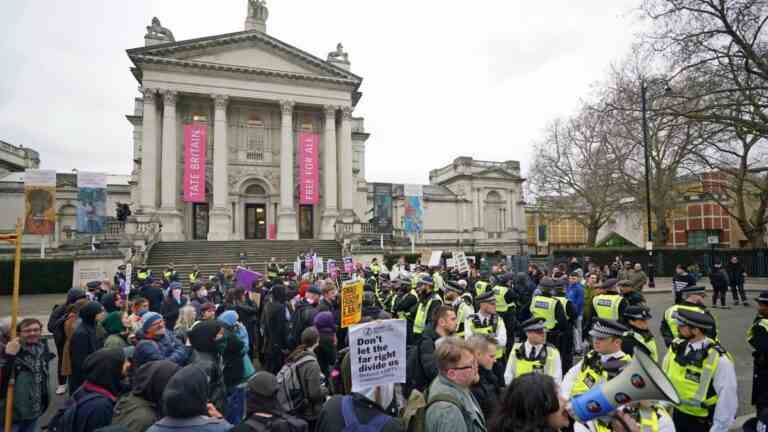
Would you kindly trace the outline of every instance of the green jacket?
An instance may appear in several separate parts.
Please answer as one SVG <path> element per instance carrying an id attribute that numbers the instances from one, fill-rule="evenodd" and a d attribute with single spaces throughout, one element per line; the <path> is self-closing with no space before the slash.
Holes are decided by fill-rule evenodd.
<path id="1" fill-rule="evenodd" d="M 144 432 L 158 420 L 156 408 L 155 404 L 148 401 L 135 394 L 131 393 L 129 395 L 121 397 L 115 405 L 113 414 L 112 425 L 119 425 L 124 427 L 130 432 Z"/>
<path id="2" fill-rule="evenodd" d="M 128 346 L 128 344 L 124 338 L 116 334 L 112 334 L 107 337 L 104 343 L 103 349 L 120 349 L 124 348 Z"/>
<path id="3" fill-rule="evenodd" d="M 467 430 L 467 423 L 461 410 L 449 402 L 436 402 L 426 411 L 426 431 L 455 432 L 487 432 L 486 420 L 477 401 L 469 389 L 463 389 L 441 375 L 439 376 L 432 382 L 428 390 L 428 402 L 441 394 L 447 394 L 462 403 L 471 423 L 471 429 Z"/>
<path id="4" fill-rule="evenodd" d="M 14 389 L 13 408 L 13 421 L 27 421 L 37 419 L 45 413 L 51 400 L 51 394 L 49 386 L 49 362 L 56 357 L 49 350 L 46 343 L 42 343 L 40 351 L 35 354 L 24 346 L 16 356 L 5 355 L 0 357 L 0 374 L 4 378 L 9 376 L 12 370 L 15 374 L 16 378 Z M 1 410 L 0 419 L 4 419 L 5 409 L 5 398 L 7 394 L 7 379 L 2 382 L 0 405 Z M 39 380 L 40 384 L 36 385 Z"/>

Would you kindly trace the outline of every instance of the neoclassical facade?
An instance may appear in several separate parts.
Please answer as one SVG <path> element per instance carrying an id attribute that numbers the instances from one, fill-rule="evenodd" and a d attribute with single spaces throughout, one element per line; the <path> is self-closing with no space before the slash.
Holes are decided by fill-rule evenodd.
<path id="1" fill-rule="evenodd" d="M 275 238 L 280 239 L 315 238 L 333 239 L 336 220 L 354 221 L 356 183 L 364 179 L 363 156 L 353 154 L 363 150 L 367 136 L 362 129 L 362 119 L 353 117 L 353 110 L 360 97 L 359 87 L 363 79 L 350 72 L 348 57 L 340 45 L 323 60 L 266 34 L 267 9 L 263 2 L 250 0 L 245 31 L 177 42 L 156 18 L 147 29 L 144 47 L 129 49 L 127 53 L 134 66 L 131 71 L 139 83 L 142 97 L 136 99 L 135 112 L 127 117 L 134 127 L 134 162 L 132 200 L 140 217 L 159 216 L 163 224 L 163 240 Z M 190 203 L 183 200 L 183 127 L 193 122 L 207 125 L 205 181 L 207 202 Z M 299 205 L 297 198 L 297 135 L 301 132 L 319 133 L 320 199 L 318 205 Z"/>
<path id="2" fill-rule="evenodd" d="M 262 0 L 249 0 L 245 31 L 176 42 L 156 18 L 147 29 L 144 47 L 127 50 L 142 95 L 135 100 L 135 112 L 127 117 L 134 127 L 134 170 L 132 174 L 132 201 L 138 218 L 159 218 L 162 222 L 162 240 L 318 239 L 361 240 L 352 234 L 366 234 L 372 238 L 379 235 L 370 222 L 374 198 L 374 184 L 365 181 L 365 147 L 369 134 L 365 131 L 363 119 L 352 114 L 359 99 L 362 78 L 351 72 L 349 58 L 340 43 L 324 60 L 274 38 L 266 32 L 267 9 Z M 517 161 L 487 162 L 461 156 L 448 165 L 430 172 L 430 185 L 424 185 L 423 230 L 414 240 L 421 246 L 459 247 L 466 245 L 523 254 L 526 236 L 520 167 Z M 186 202 L 183 195 L 184 127 L 193 123 L 207 125 L 204 202 Z M 319 136 L 319 201 L 315 204 L 299 204 L 300 137 L 307 132 Z M 404 204 L 403 185 L 387 185 L 392 191 L 392 237 L 402 236 Z"/>

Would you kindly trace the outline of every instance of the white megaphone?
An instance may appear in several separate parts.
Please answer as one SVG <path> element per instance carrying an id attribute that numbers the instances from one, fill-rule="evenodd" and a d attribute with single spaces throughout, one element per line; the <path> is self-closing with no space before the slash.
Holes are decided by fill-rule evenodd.
<path id="1" fill-rule="evenodd" d="M 624 369 L 621 373 L 609 381 L 601 384 L 580 395 L 574 397 L 571 401 L 571 407 L 573 415 L 579 422 L 586 422 L 607 415 L 616 410 L 619 406 L 638 401 L 668 401 L 674 404 L 679 404 L 680 400 L 676 390 L 666 375 L 650 357 L 640 350 L 635 350 L 634 358 Z"/>

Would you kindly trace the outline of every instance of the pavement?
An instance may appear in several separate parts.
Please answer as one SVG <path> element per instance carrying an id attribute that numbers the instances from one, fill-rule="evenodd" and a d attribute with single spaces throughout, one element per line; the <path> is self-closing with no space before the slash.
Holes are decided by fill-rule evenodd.
<path id="1" fill-rule="evenodd" d="M 745 420 L 754 415 L 754 408 L 750 404 L 752 382 L 752 361 L 751 350 L 745 340 L 747 330 L 757 312 L 753 301 L 750 306 L 733 306 L 729 309 L 711 309 L 719 323 L 721 343 L 734 356 L 738 382 L 739 416 L 733 430 L 740 430 L 740 426 Z M 643 290 L 653 315 L 651 328 L 656 334 L 661 357 L 665 352 L 664 344 L 659 334 L 660 321 L 666 308 L 672 304 L 673 300 L 671 293 L 671 278 L 661 278 L 656 280 L 658 288 Z M 20 297 L 20 311 L 22 317 L 36 317 L 46 322 L 53 305 L 64 301 L 65 294 L 47 294 L 43 295 L 29 295 Z M 761 279 L 755 278 L 748 281 L 746 288 L 749 292 L 747 297 L 754 297 L 756 291 L 768 288 L 768 278 Z M 65 398 L 56 396 L 41 424 L 46 424 L 51 415 L 64 403 Z M 0 318 L 10 314 L 10 297 L 0 295 Z M 52 365 L 51 377 L 55 377 L 56 361 Z M 728 304 L 732 305 L 729 293 Z M 52 342 L 49 347 L 55 352 Z M 712 302 L 710 297 L 706 302 Z"/>

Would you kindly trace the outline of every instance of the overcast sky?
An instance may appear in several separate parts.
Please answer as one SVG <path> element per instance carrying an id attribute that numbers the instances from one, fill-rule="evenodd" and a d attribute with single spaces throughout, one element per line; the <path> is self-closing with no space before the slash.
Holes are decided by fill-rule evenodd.
<path id="1" fill-rule="evenodd" d="M 364 95 L 354 114 L 365 117 L 367 131 L 372 134 L 367 144 L 367 180 L 372 181 L 428 183 L 428 171 L 445 165 L 460 155 L 485 160 L 521 160 L 525 169 L 532 156 L 530 146 L 550 119 L 570 113 L 589 91 L 590 85 L 604 76 L 610 64 L 625 55 L 640 25 L 634 10 L 639 0 L 461 1 L 271 0 L 267 33 L 322 58 L 341 40 L 349 53 L 352 71 L 364 78 L 361 90 Z M 43 168 L 68 171 L 74 168 L 128 175 L 131 169 L 131 128 L 124 115 L 132 112 L 138 84 L 130 73 L 125 49 L 142 46 L 145 27 L 155 15 L 181 40 L 243 30 L 247 0 L 141 0 L 121 1 L 89 0 L 26 0 L 5 2 L 0 19 L 0 139 L 40 151 Z"/>

